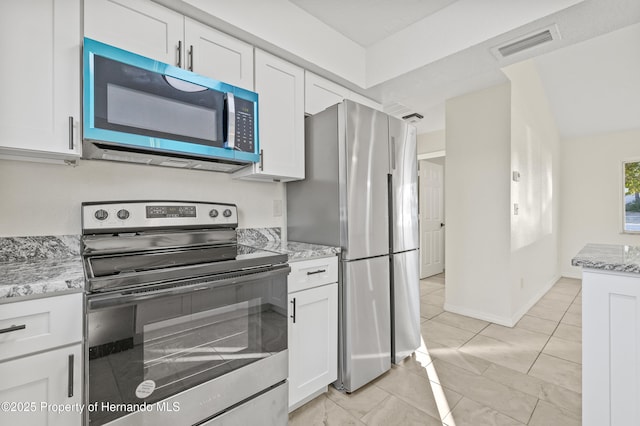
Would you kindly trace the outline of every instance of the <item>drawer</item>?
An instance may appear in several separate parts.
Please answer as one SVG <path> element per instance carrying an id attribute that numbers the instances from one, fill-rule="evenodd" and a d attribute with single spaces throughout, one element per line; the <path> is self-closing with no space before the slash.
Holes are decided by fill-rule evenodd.
<path id="1" fill-rule="evenodd" d="M 336 255 L 330 257 L 320 258 L 295 262 L 290 262 L 291 270 L 288 280 L 288 292 L 290 293 L 315 287 L 326 284 L 334 283 L 338 281 L 338 259 Z"/>
<path id="2" fill-rule="evenodd" d="M 31 353 L 82 341 L 83 309 L 83 293 L 76 293 L 67 295 L 51 297 L 4 304 L 0 305 L 0 361 Z"/>

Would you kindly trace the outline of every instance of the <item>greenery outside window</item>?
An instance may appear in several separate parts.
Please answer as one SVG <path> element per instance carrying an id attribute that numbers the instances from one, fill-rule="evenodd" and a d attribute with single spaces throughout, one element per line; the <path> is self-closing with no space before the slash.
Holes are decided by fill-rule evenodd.
<path id="1" fill-rule="evenodd" d="M 627 162 L 623 163 L 624 169 L 624 193 L 623 197 L 624 213 L 624 232 L 640 232 L 640 161 L 633 162 Z"/>

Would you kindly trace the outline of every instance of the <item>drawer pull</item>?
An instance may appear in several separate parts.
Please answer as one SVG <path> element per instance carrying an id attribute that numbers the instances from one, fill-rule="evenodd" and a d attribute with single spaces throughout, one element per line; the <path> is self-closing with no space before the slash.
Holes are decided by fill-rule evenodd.
<path id="1" fill-rule="evenodd" d="M 292 315 L 289 317 L 292 318 L 294 324 L 296 321 L 296 298 L 293 298 L 291 302 L 290 302 L 292 305 Z"/>
<path id="2" fill-rule="evenodd" d="M 311 272 L 307 272 L 307 275 L 311 275 L 318 274 L 326 272 L 326 269 L 319 269 L 319 270 Z"/>
<path id="3" fill-rule="evenodd" d="M 74 356 L 72 353 L 68 358 L 68 396 L 69 398 L 73 397 L 74 393 L 74 370 L 73 372 L 74 366 Z"/>
<path id="4" fill-rule="evenodd" d="M 13 325 L 7 328 L 1 329 L 0 330 L 0 334 L 5 333 L 26 329 L 26 324 L 21 324 L 23 325 Z"/>

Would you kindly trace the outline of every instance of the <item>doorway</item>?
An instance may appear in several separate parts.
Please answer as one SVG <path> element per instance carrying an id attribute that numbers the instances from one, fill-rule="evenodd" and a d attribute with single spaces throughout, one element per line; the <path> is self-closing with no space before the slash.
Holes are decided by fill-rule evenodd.
<path id="1" fill-rule="evenodd" d="M 445 222 L 444 217 L 444 178 L 445 156 L 433 157 L 435 158 L 419 159 L 419 190 L 420 234 L 420 251 L 421 255 L 420 268 L 420 279 L 442 273 L 444 269 Z"/>

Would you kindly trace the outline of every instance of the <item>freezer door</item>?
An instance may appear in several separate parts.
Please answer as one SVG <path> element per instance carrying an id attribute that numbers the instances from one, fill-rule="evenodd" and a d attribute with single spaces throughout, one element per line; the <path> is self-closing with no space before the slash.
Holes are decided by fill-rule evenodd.
<path id="1" fill-rule="evenodd" d="M 343 295 L 341 320 L 342 334 L 340 357 L 341 364 L 339 381 L 347 392 L 354 391 L 390 369 L 391 358 L 389 262 L 389 256 L 376 257 L 376 258 L 342 262 L 342 287 Z"/>
<path id="2" fill-rule="evenodd" d="M 419 255 L 418 249 L 406 252 L 393 254 L 393 280 L 392 284 L 393 300 L 393 362 L 398 363 L 417 349 L 421 345 L 420 322 Z"/>
<path id="3" fill-rule="evenodd" d="M 343 144 L 343 171 L 345 178 L 341 183 L 345 210 L 341 216 L 343 258 L 351 260 L 389 254 L 388 212 L 388 177 L 389 170 L 388 127 L 388 116 L 377 110 L 346 100 L 343 104 L 345 116 L 345 128 Z"/>
<path id="4" fill-rule="evenodd" d="M 419 248 L 418 213 L 418 186 L 416 132 L 416 128 L 394 117 L 389 117 L 389 146 L 392 194 L 389 208 L 392 220 L 390 232 L 392 237 L 392 247 L 391 252 L 399 252 Z"/>

